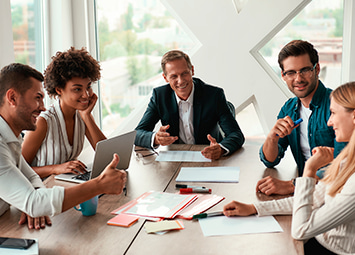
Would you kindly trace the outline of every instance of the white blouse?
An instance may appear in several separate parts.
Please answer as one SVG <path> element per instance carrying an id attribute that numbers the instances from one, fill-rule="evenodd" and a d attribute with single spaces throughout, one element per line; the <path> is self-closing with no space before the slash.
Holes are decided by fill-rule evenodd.
<path id="1" fill-rule="evenodd" d="M 300 177 L 296 179 L 296 185 L 294 197 L 271 201 L 259 202 L 254 204 L 257 210 L 259 216 L 268 215 L 293 214 L 292 225 L 292 235 L 295 239 L 306 240 L 315 237 L 324 247 L 333 252 L 339 254 L 355 254 L 355 174 L 353 174 L 345 184 L 341 192 L 332 197 L 327 194 L 327 185 L 320 181 L 316 186 L 316 179 L 308 177 Z"/>
<path id="2" fill-rule="evenodd" d="M 77 110 L 75 115 L 75 119 L 74 136 L 73 145 L 70 145 L 68 138 L 64 117 L 60 107 L 59 101 L 56 101 L 49 109 L 41 113 L 40 116 L 46 120 L 47 124 L 47 132 L 42 144 L 37 153 L 31 165 L 32 166 L 41 166 L 59 164 L 65 163 L 65 162 L 76 159 L 82 150 L 85 138 L 85 124 Z"/>

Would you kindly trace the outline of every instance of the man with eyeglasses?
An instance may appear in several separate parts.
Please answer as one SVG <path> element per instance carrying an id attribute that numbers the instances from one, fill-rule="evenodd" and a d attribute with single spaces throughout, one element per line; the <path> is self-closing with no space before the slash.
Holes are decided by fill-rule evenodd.
<path id="1" fill-rule="evenodd" d="M 335 148 L 334 153 L 335 157 L 345 145 L 335 141 L 335 135 L 332 127 L 327 127 L 327 122 L 330 116 L 330 94 L 332 90 L 325 87 L 318 77 L 320 70 L 318 53 L 311 43 L 300 40 L 294 40 L 287 44 L 280 52 L 278 58 L 279 65 L 281 69 L 281 74 L 289 89 L 296 97 L 289 99 L 284 105 L 279 113 L 276 123 L 269 133 L 259 153 L 261 161 L 268 167 L 275 167 L 281 160 L 289 145 L 298 168 L 298 174 L 302 177 L 305 162 L 311 155 L 312 149 L 318 146 L 326 146 Z M 269 176 L 260 180 L 257 184 L 256 190 L 269 195 L 276 194 L 285 195 L 294 193 L 294 180 L 284 181 Z M 297 125 L 293 123 L 301 117 L 303 121 Z M 318 178 L 322 178 L 322 170 L 318 170 Z"/>

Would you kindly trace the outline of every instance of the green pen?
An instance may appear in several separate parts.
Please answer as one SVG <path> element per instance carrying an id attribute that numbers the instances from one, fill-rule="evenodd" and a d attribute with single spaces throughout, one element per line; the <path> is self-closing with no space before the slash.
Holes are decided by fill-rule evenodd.
<path id="1" fill-rule="evenodd" d="M 208 217 L 221 216 L 223 216 L 224 215 L 222 211 L 220 212 L 214 212 L 208 213 L 204 213 L 193 215 L 193 218 L 191 219 L 200 219 Z"/>

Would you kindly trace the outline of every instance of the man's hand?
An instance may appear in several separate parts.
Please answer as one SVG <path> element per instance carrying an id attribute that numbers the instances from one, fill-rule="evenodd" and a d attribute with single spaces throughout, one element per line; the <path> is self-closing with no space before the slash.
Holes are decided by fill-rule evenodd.
<path id="1" fill-rule="evenodd" d="M 286 195 L 291 194 L 294 192 L 294 188 L 295 188 L 292 182 L 293 181 L 282 181 L 278 179 L 268 176 L 258 181 L 256 188 L 256 192 L 261 192 L 267 195 L 277 194 L 280 195 Z"/>
<path id="2" fill-rule="evenodd" d="M 45 228 L 46 225 L 51 226 L 52 224 L 51 220 L 50 219 L 48 216 L 39 217 L 37 218 L 33 218 L 22 212 L 19 222 L 20 225 L 27 223 L 29 229 L 34 229 L 38 230 L 42 228 Z"/>
<path id="3" fill-rule="evenodd" d="M 288 116 L 285 117 L 277 120 L 276 124 L 274 126 L 271 130 L 269 134 L 269 136 L 277 137 L 277 136 L 281 138 L 285 137 L 290 134 L 291 134 L 292 130 L 298 126 L 294 126 L 294 123 L 292 119 Z"/>
<path id="4" fill-rule="evenodd" d="M 216 160 L 220 158 L 225 152 L 212 136 L 209 134 L 208 133 L 207 137 L 210 142 L 210 146 L 209 146 L 205 148 L 201 151 L 202 155 L 209 159 Z"/>
<path id="5" fill-rule="evenodd" d="M 290 134 L 294 128 L 298 126 L 298 125 L 294 126 L 294 123 L 292 119 L 288 116 L 285 117 L 277 120 L 276 124 L 274 126 L 270 131 L 266 139 L 262 148 L 262 150 L 266 160 L 270 162 L 274 162 L 276 159 L 278 155 L 278 142 L 280 138 L 283 138 Z"/>
<path id="6" fill-rule="evenodd" d="M 125 171 L 123 170 L 119 170 L 116 168 L 118 163 L 119 163 L 119 156 L 115 153 L 112 160 L 106 167 L 102 173 L 97 177 L 98 182 L 98 188 L 102 190 L 101 191 L 100 193 L 104 194 L 121 194 L 125 185 L 127 179 L 127 175 Z"/>
<path id="7" fill-rule="evenodd" d="M 235 201 L 232 201 L 223 207 L 223 212 L 225 216 L 246 216 L 254 214 L 258 213 L 257 212 L 255 206 L 252 204 L 246 204 Z"/>
<path id="8" fill-rule="evenodd" d="M 169 130 L 170 125 L 165 125 L 167 126 L 161 126 L 159 130 L 156 134 L 154 140 L 154 145 L 162 145 L 164 146 L 169 145 L 175 142 L 179 138 L 176 136 L 170 136 L 170 135 L 167 131 L 168 128 Z"/>

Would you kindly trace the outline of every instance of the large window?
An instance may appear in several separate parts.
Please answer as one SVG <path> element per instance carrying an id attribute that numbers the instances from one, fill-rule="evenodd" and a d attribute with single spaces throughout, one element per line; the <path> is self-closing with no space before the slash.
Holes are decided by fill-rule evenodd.
<path id="1" fill-rule="evenodd" d="M 11 11 L 13 34 L 15 61 L 20 63 L 27 64 L 39 70 L 43 68 L 41 63 L 42 55 L 41 31 L 40 22 L 41 13 L 39 8 L 40 8 L 40 0 L 11 0 Z"/>
<path id="2" fill-rule="evenodd" d="M 341 84 L 342 43 L 343 31 L 343 0 L 314 0 L 308 5 L 267 44 L 261 49 L 261 53 L 277 74 L 281 77 L 280 69 L 277 61 L 278 53 L 283 46 L 292 40 L 297 39 L 307 40 L 313 44 L 319 53 L 321 70 L 320 74 L 320 78 L 326 86 L 334 88 Z"/>
<path id="3" fill-rule="evenodd" d="M 99 54 L 102 70 L 102 78 L 100 82 L 100 91 L 102 103 L 102 124 L 103 130 L 107 136 L 117 128 L 120 124 L 143 99 L 150 94 L 153 87 L 164 83 L 161 74 L 160 64 L 161 56 L 167 51 L 173 49 L 180 49 L 186 51 L 194 47 L 194 43 L 162 4 L 157 0 L 96 0 L 97 14 L 97 20 L 99 48 Z"/>

